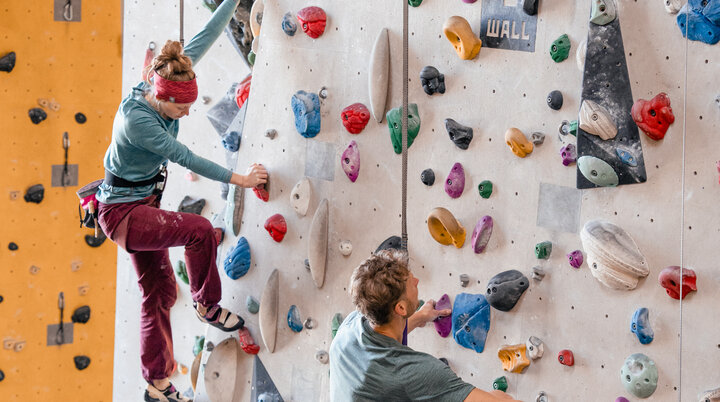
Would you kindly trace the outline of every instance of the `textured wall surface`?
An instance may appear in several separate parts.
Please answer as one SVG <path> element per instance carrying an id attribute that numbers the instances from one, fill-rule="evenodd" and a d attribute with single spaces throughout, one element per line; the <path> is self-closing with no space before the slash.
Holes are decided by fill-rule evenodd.
<path id="1" fill-rule="evenodd" d="M 642 352 L 657 362 L 660 377 L 653 401 L 693 400 L 701 390 L 718 387 L 719 322 L 715 306 L 720 278 L 714 265 L 720 220 L 710 207 L 720 193 L 715 165 L 720 112 L 715 103 L 718 64 L 716 47 L 684 41 L 674 21 L 659 2 L 619 0 L 618 10 L 634 99 L 648 99 L 663 91 L 670 96 L 676 120 L 663 141 L 655 142 L 641 134 L 648 179 L 646 183 L 605 189 L 575 190 L 576 168 L 562 166 L 558 149 L 575 138 L 556 135 L 560 121 L 577 119 L 583 77 L 574 60 L 576 47 L 586 38 L 590 1 L 541 1 L 534 53 L 483 48 L 476 60 L 460 61 L 442 33 L 443 22 L 452 15 L 463 15 L 478 34 L 482 4 L 427 0 L 410 12 L 409 75 L 410 101 L 419 104 L 422 127 L 408 155 L 408 235 L 412 269 L 420 281 L 420 297 L 426 300 L 448 293 L 453 301 L 459 292 L 484 293 L 488 280 L 499 272 L 516 268 L 529 277 L 535 264 L 545 267 L 545 280 L 532 283 L 516 307 L 506 314 L 495 309 L 484 353 L 479 354 L 438 336 L 430 326 L 416 330 L 409 337 L 410 346 L 448 360 L 456 373 L 479 388 L 490 389 L 493 379 L 506 374 L 513 396 L 532 401 L 541 389 L 554 401 L 611 400 L 626 393 L 618 374 L 627 355 Z M 223 303 L 241 313 L 261 348 L 260 357 L 285 399 L 303 401 L 327 400 L 328 369 L 313 359 L 316 351 L 329 349 L 331 316 L 352 311 L 346 287 L 352 270 L 385 238 L 400 231 L 401 158 L 393 153 L 386 123 L 370 122 L 361 135 L 349 135 L 341 125 L 340 110 L 356 101 L 368 105 L 368 61 L 376 36 L 383 27 L 389 28 L 392 63 L 389 107 L 401 106 L 402 56 L 402 1 L 341 2 L 322 0 L 309 4 L 280 0 L 266 1 L 245 125 L 235 170 L 242 172 L 251 162 L 263 162 L 271 174 L 270 200 L 265 204 L 247 190 L 241 235 L 249 239 L 253 264 L 248 274 L 234 282 L 223 273 Z M 650 274 L 631 292 L 616 291 L 603 286 L 592 277 L 586 264 L 576 271 L 567 264 L 564 254 L 582 247 L 578 232 L 586 220 L 604 218 L 624 228 L 635 240 L 650 265 Z M 239 82 L 249 71 L 224 35 L 197 66 L 200 94 L 212 97 L 212 104 L 197 103 L 182 122 L 179 139 L 200 154 L 225 164 L 225 150 L 204 115 L 233 82 Z M 118 268 L 118 301 L 114 399 L 120 400 L 141 395 L 144 385 L 140 376 L 138 344 L 139 293 L 127 255 L 120 250 Z M 176 1 L 126 3 L 124 48 L 123 95 L 136 84 L 147 42 L 178 38 Z M 259 299 L 271 270 L 280 270 L 280 304 L 277 347 L 271 355 L 261 343 L 257 316 L 246 312 L 245 297 L 249 294 Z M 549 211 L 540 201 L 542 183 L 566 187 L 581 200 L 579 224 L 573 234 L 536 225 L 538 215 Z M 330 202 L 330 234 L 326 280 L 319 290 L 304 267 L 311 217 L 323 197 Z M 204 327 L 193 317 L 188 287 L 181 283 L 179 299 L 172 314 L 176 359 L 190 367 L 194 336 L 203 334 L 216 345 L 228 335 Z M 185 194 L 208 200 L 203 215 L 210 219 L 224 209 L 218 184 L 202 178 L 195 182 L 184 181 L 185 168 L 173 166 L 162 207 L 175 210 Z M 322 103 L 322 129 L 314 139 L 305 139 L 296 132 L 289 98 L 298 90 L 316 92 L 326 86 L 329 95 Z M 524 343 L 531 334 L 545 341 L 545 355 L 521 374 L 504 373 L 495 350 L 502 344 Z M 438 205 L 449 209 L 469 232 L 465 247 L 457 249 L 436 243 L 427 232 L 426 216 Z M 308 5 L 322 6 L 329 16 L 325 34 L 314 41 L 300 31 L 290 38 L 279 29 L 282 16 Z M 663 267 L 682 264 L 697 271 L 699 291 L 681 303 L 669 298 L 656 280 Z M 293 184 L 329 158 L 334 169 L 322 178 L 310 177 L 313 195 L 307 216 L 299 217 L 288 203 Z M 515 157 L 503 141 L 508 127 L 545 132 L 546 141 L 524 160 Z M 487 214 L 496 222 L 487 252 L 476 256 L 467 244 L 476 221 Z M 656 340 L 643 346 L 628 329 L 634 310 L 648 306 Z M 352 184 L 339 166 L 340 155 L 351 140 L 358 142 L 361 158 L 360 178 Z M 427 96 L 419 84 L 419 71 L 430 64 L 446 75 L 446 94 Z M 442 120 L 449 117 L 475 129 L 470 149 L 460 150 L 449 139 Z M 454 200 L 443 192 L 443 182 L 454 162 L 462 162 L 466 173 L 465 192 Z M 251 392 L 252 358 L 240 356 L 235 400 L 246 400 Z M 285 216 L 289 230 L 282 243 L 275 243 L 262 228 L 266 219 L 277 212 Z M 313 317 L 318 327 L 295 334 L 284 322 L 291 304 L 298 305 L 302 318 Z M 551 42 L 565 32 L 573 43 L 569 59 L 556 65 L 547 53 Z M 186 38 L 198 31 L 210 13 L 195 2 L 186 8 Z M 565 102 L 560 112 L 548 109 L 545 96 L 554 88 L 563 91 Z M 549 261 L 537 261 L 533 252 L 535 243 L 551 240 L 554 248 Z M 557 363 L 558 351 L 571 348 L 576 356 L 574 368 Z M 490 179 L 496 188 L 487 201 L 478 195 L 477 184 Z M 420 171 L 434 168 L 437 183 L 428 188 L 419 181 Z M 344 258 L 337 247 L 342 240 L 351 240 L 354 253 Z M 219 261 L 237 240 L 230 234 L 219 248 Z M 187 375 L 172 378 L 181 391 L 190 387 Z M 461 288 L 458 276 L 470 275 L 470 286 Z M 263 135 L 269 127 L 279 131 L 273 141 Z M 183 256 L 180 248 L 170 251 L 174 263 Z"/>

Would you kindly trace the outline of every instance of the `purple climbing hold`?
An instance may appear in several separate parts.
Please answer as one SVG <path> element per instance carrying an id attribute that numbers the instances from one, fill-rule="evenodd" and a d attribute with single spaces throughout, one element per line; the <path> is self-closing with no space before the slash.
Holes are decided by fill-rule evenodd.
<path id="1" fill-rule="evenodd" d="M 577 152 L 576 148 L 574 144 L 568 144 L 561 148 L 560 153 L 562 160 L 563 165 L 566 166 L 576 163 L 577 159 Z"/>
<path id="2" fill-rule="evenodd" d="M 581 250 L 576 250 L 569 253 L 566 255 L 569 263 L 572 267 L 577 269 L 578 268 L 582 265 L 584 261 L 584 258 Z"/>
<path id="3" fill-rule="evenodd" d="M 491 236 L 493 228 L 493 219 L 489 216 L 483 216 L 477 223 L 473 231 L 472 235 L 471 244 L 475 253 L 478 254 L 483 253 L 486 248 Z"/>
<path id="4" fill-rule="evenodd" d="M 459 163 L 455 163 L 452 168 L 446 180 L 445 185 L 445 190 L 448 195 L 452 198 L 456 198 L 460 197 L 463 192 L 465 184 L 465 176 L 463 166 Z"/>
<path id="5" fill-rule="evenodd" d="M 452 327 L 452 317 L 450 315 L 442 317 L 438 317 L 434 322 L 435 328 L 438 333 L 442 338 L 446 337 L 450 334 Z M 451 305 L 449 297 L 447 294 L 443 294 L 441 298 L 436 302 L 435 306 L 435 310 L 451 309 Z"/>
<path id="6" fill-rule="evenodd" d="M 621 397 L 616 398 L 615 402 L 631 402 L 626 398 L 621 396 Z"/>
<path id="7" fill-rule="evenodd" d="M 341 157 L 341 165 L 343 170 L 351 182 L 355 182 L 359 176 L 360 162 L 360 157 L 358 147 L 356 142 L 353 139 L 343 153 Z"/>

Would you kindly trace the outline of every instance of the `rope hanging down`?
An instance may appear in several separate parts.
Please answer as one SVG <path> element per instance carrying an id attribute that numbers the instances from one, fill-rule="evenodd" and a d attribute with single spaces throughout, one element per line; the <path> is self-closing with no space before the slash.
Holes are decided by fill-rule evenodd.
<path id="1" fill-rule="evenodd" d="M 180 45 L 184 47 L 184 0 L 179 0 L 180 21 L 179 28 L 179 39 Z"/>
<path id="2" fill-rule="evenodd" d="M 403 4 L 403 75 L 402 124 L 401 142 L 402 150 L 402 195 L 401 226 L 401 249 L 407 251 L 407 244 L 408 240 L 407 235 L 407 166 L 408 121 L 408 20 L 409 8 L 407 0 L 400 0 Z"/>

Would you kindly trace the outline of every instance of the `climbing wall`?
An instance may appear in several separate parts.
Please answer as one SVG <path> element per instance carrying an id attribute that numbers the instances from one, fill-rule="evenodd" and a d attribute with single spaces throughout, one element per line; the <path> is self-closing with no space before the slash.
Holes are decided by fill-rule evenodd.
<path id="1" fill-rule="evenodd" d="M 102 156 L 110 140 L 112 121 L 121 93 L 122 14 L 120 1 L 82 2 L 75 0 L 67 15 L 73 22 L 64 21 L 62 13 L 54 14 L 53 2 L 32 0 L 24 2 L 6 2 L 0 9 L 0 57 L 14 50 L 17 62 L 11 72 L 0 72 L 0 119 L 3 123 L 2 167 L 0 208 L 3 225 L 0 231 L 0 337 L 3 341 L 0 359 L 0 392 L 4 401 L 57 400 L 111 401 L 115 299 L 116 248 L 109 240 L 95 248 L 86 244 L 86 236 L 93 237 L 93 230 L 79 227 L 76 190 L 81 185 L 102 176 Z M 45 190 L 41 203 L 25 202 L 26 190 L 39 183 Z M 90 319 L 85 323 L 73 323 L 70 316 L 81 306 L 90 306 Z M 47 118 L 35 125 L 27 112 L 34 108 L 42 109 Z M 81 372 L 76 368 L 75 357 L 89 357 L 89 364 Z M 64 312 L 59 309 L 59 294 L 64 298 Z M 81 124 L 75 117 L 82 112 L 86 121 Z M 63 133 L 67 133 L 67 153 L 63 147 Z M 68 170 L 63 187 L 62 174 L 67 162 Z M 60 319 L 64 321 L 63 332 L 58 333 Z"/>
<path id="2" fill-rule="evenodd" d="M 440 338 L 430 325 L 410 333 L 409 346 L 446 359 L 463 380 L 488 390 L 495 378 L 506 375 L 510 393 L 520 400 L 533 400 L 542 389 L 552 401 L 636 399 L 623 388 L 619 371 L 629 354 L 643 353 L 655 361 L 660 375 L 652 401 L 693 400 L 700 391 L 720 386 L 714 361 L 720 357 L 720 322 L 714 303 L 719 295 L 714 249 L 720 236 L 720 220 L 710 207 L 719 195 L 715 133 L 720 123 L 714 83 L 718 65 L 716 48 L 699 42 L 686 42 L 661 2 L 619 0 L 617 5 L 633 99 L 649 99 L 663 91 L 671 98 L 675 120 L 664 140 L 657 142 L 640 133 L 647 182 L 617 187 L 576 190 L 576 165 L 563 166 L 559 150 L 576 139 L 558 134 L 561 121 L 578 119 L 584 74 L 575 61 L 575 50 L 588 34 L 589 1 L 541 1 L 536 23 L 534 52 L 484 48 L 473 61 L 460 60 L 442 32 L 443 23 L 454 14 L 466 18 L 477 35 L 487 0 L 471 3 L 425 0 L 419 7 L 410 9 L 409 99 L 419 107 L 421 129 L 408 154 L 408 231 L 411 268 L 419 279 L 421 299 L 437 299 L 446 292 L 453 301 L 459 293 L 484 294 L 490 277 L 514 268 L 531 278 L 534 265 L 545 269 L 544 280 L 534 281 L 511 312 L 492 311 L 491 326 L 483 354 L 461 347 L 450 338 Z M 198 101 L 181 125 L 179 139 L 196 152 L 223 164 L 230 161 L 240 173 L 252 162 L 262 162 L 270 172 L 270 198 L 266 204 L 247 189 L 241 234 L 249 241 L 253 265 L 244 277 L 233 281 L 222 272 L 223 304 L 241 313 L 261 349 L 259 357 L 285 400 L 328 401 L 328 368 L 314 359 L 316 352 L 330 349 L 330 319 L 338 312 L 345 316 L 353 309 L 346 290 L 352 270 L 389 235 L 400 235 L 401 158 L 393 152 L 387 124 L 371 121 L 360 135 L 351 135 L 341 126 L 340 111 L 355 101 L 370 105 L 368 91 L 369 57 L 380 29 L 388 28 L 392 67 L 387 109 L 401 106 L 402 74 L 402 1 L 338 2 L 327 0 L 304 4 L 283 0 L 266 0 L 238 161 L 229 158 L 206 115 L 233 83 L 241 81 L 249 71 L 226 36 L 221 37 L 197 67 L 200 95 L 212 98 L 208 105 Z M 582 247 L 579 234 L 585 222 L 594 219 L 608 219 L 631 235 L 646 258 L 650 273 L 632 292 L 609 289 L 594 279 L 587 263 L 574 270 L 564 255 Z M 115 400 L 139 397 L 145 386 L 139 372 L 139 293 L 127 254 L 118 252 L 117 328 L 123 330 L 115 346 Z M 137 83 L 146 44 L 178 38 L 178 22 L 170 16 L 178 15 L 177 2 L 126 3 L 124 47 L 123 95 Z M 172 312 L 176 360 L 190 368 L 195 336 L 202 335 L 217 346 L 229 335 L 202 326 L 193 315 L 188 286 L 180 282 L 178 302 Z M 187 182 L 185 169 L 172 164 L 163 208 L 174 210 L 185 195 L 208 200 L 202 214 L 211 220 L 225 208 L 219 185 L 204 178 Z M 278 269 L 280 290 L 277 346 L 271 354 L 260 339 L 258 316 L 249 313 L 244 302 L 248 294 L 259 300 L 272 269 Z M 322 198 L 329 201 L 328 263 L 324 286 L 318 290 L 305 266 L 312 217 Z M 325 86 L 326 97 L 321 100 L 322 131 L 308 140 L 296 132 L 290 99 L 299 90 L 317 93 Z M 543 339 L 546 353 L 522 374 L 504 372 L 496 351 L 502 344 L 524 344 L 531 335 Z M 281 31 L 282 15 L 310 5 L 322 7 L 329 17 L 325 33 L 314 41 L 300 30 L 292 38 Z M 466 245 L 459 249 L 434 242 L 425 221 L 435 207 L 447 208 L 467 230 Z M 657 278 L 664 267 L 682 264 L 695 270 L 699 289 L 680 302 L 667 297 Z M 240 351 L 235 379 L 223 370 L 217 374 L 238 402 L 250 398 L 254 360 Z M 545 134 L 545 141 L 524 159 L 516 157 L 505 143 L 504 132 L 511 127 Z M 474 254 L 469 243 L 475 223 L 486 214 L 494 219 L 494 230 L 485 253 Z M 649 308 L 654 341 L 643 346 L 630 331 L 631 317 L 640 306 Z M 307 215 L 299 216 L 290 205 L 290 191 L 304 175 L 311 181 L 312 197 Z M 429 64 L 445 75 L 446 93 L 429 96 L 422 91 L 418 73 Z M 353 183 L 344 175 L 339 159 L 351 140 L 357 141 L 361 162 L 359 178 Z M 447 117 L 474 129 L 474 137 L 467 151 L 454 146 L 443 124 Z M 445 179 L 456 161 L 464 165 L 466 180 L 463 195 L 453 200 L 442 190 Z M 187 3 L 185 22 L 187 39 L 200 29 L 211 13 L 197 1 Z M 263 228 L 266 219 L 277 212 L 287 219 L 287 234 L 281 243 L 274 242 Z M 294 334 L 284 321 L 290 305 L 298 306 L 302 320 L 312 317 L 316 327 Z M 565 32 L 571 41 L 570 58 L 558 64 L 549 57 L 550 44 Z M 551 90 L 561 90 L 565 101 L 559 112 L 549 109 L 545 99 Z M 542 241 L 552 241 L 552 252 L 548 260 L 537 260 L 533 248 Z M 573 350 L 576 364 L 570 368 L 556 359 L 562 349 Z M 420 182 L 420 172 L 432 167 L 437 181 L 431 188 Z M 228 233 L 219 250 L 219 263 L 238 238 Z M 491 180 L 495 190 L 486 200 L 476 190 L 483 180 Z M 182 392 L 190 388 L 189 376 L 180 374 L 171 378 Z M 342 256 L 338 244 L 347 239 L 353 244 L 352 255 Z M 196 400 L 209 400 L 203 382 L 201 371 Z M 182 249 L 172 249 L 173 264 L 182 258 Z M 460 287 L 461 274 L 469 275 L 468 287 Z M 274 140 L 263 135 L 269 128 L 278 131 Z"/>

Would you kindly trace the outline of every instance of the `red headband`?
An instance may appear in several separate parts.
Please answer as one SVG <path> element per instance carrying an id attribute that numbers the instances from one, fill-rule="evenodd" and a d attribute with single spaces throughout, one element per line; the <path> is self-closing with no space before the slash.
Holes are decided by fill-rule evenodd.
<path id="1" fill-rule="evenodd" d="M 174 103 L 192 103 L 198 98 L 198 91 L 196 79 L 181 81 L 174 81 L 165 79 L 158 74 L 154 72 L 154 94 L 157 99 Z"/>

